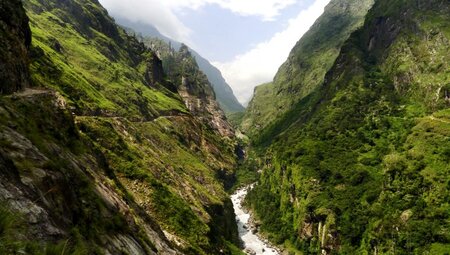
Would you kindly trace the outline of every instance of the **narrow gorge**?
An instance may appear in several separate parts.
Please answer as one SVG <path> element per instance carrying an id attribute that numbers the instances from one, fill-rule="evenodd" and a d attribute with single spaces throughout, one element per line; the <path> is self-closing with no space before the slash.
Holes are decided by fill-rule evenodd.
<path id="1" fill-rule="evenodd" d="M 420 254 L 441 255 L 450 254 L 450 31 L 450 0 L 268 0 L 263 2 L 191 0 L 155 1 L 78 0 L 0 0 L 0 254 L 63 255 L 183 255 L 255 255 Z M 249 91 L 255 88 L 247 107 L 243 106 Z M 254 88 L 253 81 L 266 82 Z M 277 62 L 286 53 L 284 64 Z"/>

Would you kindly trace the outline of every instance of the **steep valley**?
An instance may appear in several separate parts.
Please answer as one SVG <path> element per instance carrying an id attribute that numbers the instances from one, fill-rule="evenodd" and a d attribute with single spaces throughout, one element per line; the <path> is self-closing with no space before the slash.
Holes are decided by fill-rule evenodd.
<path id="1" fill-rule="evenodd" d="M 176 45 L 157 32 L 142 36 L 130 29 L 119 26 L 97 0 L 1 0 L 0 5 L 0 177 L 0 254 L 190 254 L 194 255 L 291 254 L 433 254 L 450 254 L 450 11 L 450 1 L 443 0 L 331 0 L 322 15 L 296 45 L 272 81 L 256 88 L 253 98 L 245 112 L 219 71 L 184 44 Z"/>

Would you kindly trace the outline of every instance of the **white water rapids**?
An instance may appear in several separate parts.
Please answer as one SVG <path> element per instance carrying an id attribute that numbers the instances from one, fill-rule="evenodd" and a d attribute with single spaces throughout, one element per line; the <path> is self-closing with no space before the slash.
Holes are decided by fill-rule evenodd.
<path id="1" fill-rule="evenodd" d="M 280 253 L 266 241 L 262 240 L 258 235 L 254 234 L 252 230 L 253 226 L 249 225 L 250 214 L 246 212 L 243 208 L 241 204 L 248 192 L 254 185 L 252 185 L 245 187 L 238 190 L 231 196 L 232 203 L 235 211 L 239 234 L 244 246 L 244 253 L 252 255 L 279 255 Z"/>

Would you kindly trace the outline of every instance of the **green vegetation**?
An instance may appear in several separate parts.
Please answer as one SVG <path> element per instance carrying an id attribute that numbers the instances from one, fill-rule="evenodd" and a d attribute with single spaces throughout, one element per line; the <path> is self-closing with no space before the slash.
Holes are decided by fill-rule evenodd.
<path id="1" fill-rule="evenodd" d="M 233 113 L 227 114 L 227 118 L 230 123 L 235 129 L 239 129 L 240 128 L 240 124 L 242 123 L 244 116 L 245 113 L 241 112 L 235 112 L 237 113 Z"/>
<path id="2" fill-rule="evenodd" d="M 151 196 L 156 214 L 160 216 L 159 220 L 165 223 L 167 228 L 183 237 L 191 244 L 196 244 L 208 248 L 208 243 L 207 236 L 209 229 L 207 225 L 201 221 L 189 207 L 177 196 L 171 193 L 168 188 L 162 185 L 154 185 L 154 190 Z M 201 253 L 200 249 L 196 247 L 196 252 Z"/>
<path id="3" fill-rule="evenodd" d="M 126 186 L 131 186 L 128 190 L 139 203 L 158 220 L 165 229 L 183 239 L 192 248 L 185 248 L 190 253 L 198 254 L 213 249 L 214 245 L 207 238 L 211 227 L 218 227 L 208 225 L 211 215 L 208 208 L 214 205 L 224 206 L 222 201 L 226 199 L 227 195 L 223 190 L 223 186 L 217 181 L 214 170 L 227 169 L 232 169 L 234 164 L 233 147 L 225 144 L 220 147 L 214 148 L 222 141 L 208 140 L 217 137 L 204 126 L 193 127 L 190 118 L 181 116 L 174 120 L 160 118 L 152 122 L 130 122 L 125 119 L 120 119 L 83 117 L 79 117 L 80 128 L 105 155 L 111 169 L 119 176 Z M 187 187 L 195 189 L 195 193 L 188 192 Z M 128 127 L 128 131 L 122 130 L 123 125 Z M 180 198 L 179 191 L 183 191 Z M 145 194 L 151 194 L 150 198 Z"/>
<path id="4" fill-rule="evenodd" d="M 214 90 L 217 102 L 219 103 L 221 108 L 226 114 L 241 113 L 245 110 L 243 106 L 237 100 L 231 88 L 226 82 L 219 70 L 215 67 L 207 60 L 191 49 L 187 49 L 191 52 L 193 58 L 198 65 L 198 67 L 206 76 Z M 166 70 L 171 70 L 170 66 L 174 67 L 178 62 L 173 60 L 177 52 L 184 44 L 172 40 L 158 33 L 160 32 L 141 35 L 131 29 L 127 29 L 129 33 L 135 35 L 147 45 L 156 51 L 162 59 Z"/>
<path id="5" fill-rule="evenodd" d="M 341 48 L 352 32 L 362 25 L 367 12 L 374 2 L 373 0 L 354 1 L 340 0 L 333 0 L 326 8 L 323 15 L 319 18 L 307 33 L 303 36 L 292 50 L 287 60 L 280 68 L 272 83 L 262 85 L 256 88 L 254 96 L 247 109 L 241 125 L 243 131 L 252 136 L 272 125 L 290 111 L 291 109 L 296 107 L 296 103 L 307 96 L 323 83 L 327 71 L 330 70 L 339 54 Z M 298 111 L 295 115 L 299 116 Z"/>
<path id="6" fill-rule="evenodd" d="M 378 0 L 368 15 L 364 26 L 352 35 L 342 48 L 340 55 L 328 73 L 323 84 L 295 103 L 288 111 L 256 135 L 251 136 L 256 151 L 267 159 L 259 167 L 263 169 L 258 185 L 248 196 L 247 202 L 254 210 L 262 223 L 261 229 L 276 243 L 283 244 L 294 253 L 317 254 L 324 250 L 329 254 L 444 254 L 450 242 L 449 207 L 450 187 L 449 156 L 450 132 L 448 92 L 450 59 L 448 53 L 449 38 L 447 28 L 450 24 L 448 13 L 450 6 L 442 1 L 419 2 Z"/>
<path id="7" fill-rule="evenodd" d="M 27 2 L 28 14 L 31 20 L 31 28 L 33 36 L 32 63 L 31 68 L 33 80 L 36 86 L 50 87 L 63 94 L 80 115 L 89 115 L 100 112 L 115 116 L 127 116 L 131 118 L 150 118 L 171 110 L 185 111 L 185 107 L 179 99 L 178 95 L 165 89 L 165 80 L 160 80 L 153 84 L 149 84 L 142 78 L 155 56 L 134 38 L 127 36 L 125 32 L 114 26 L 112 20 L 105 20 L 103 26 L 113 26 L 113 30 L 108 33 L 102 33 L 101 28 L 92 28 L 87 31 L 82 30 L 79 26 L 85 26 L 84 22 L 89 22 L 93 11 L 106 15 L 105 11 L 93 5 L 91 11 L 86 9 L 79 15 L 85 15 L 79 20 L 72 20 L 70 24 L 64 19 L 72 17 L 70 6 L 61 5 L 59 9 L 47 9 L 36 0 Z M 30 10 L 44 8 L 43 12 L 36 13 Z M 84 4 L 80 4 L 80 8 L 87 8 Z M 117 39 L 112 36 L 121 38 Z"/>
<path id="8" fill-rule="evenodd" d="M 232 178 L 236 164 L 235 141 L 230 137 L 223 137 L 203 119 L 206 114 L 188 109 L 175 88 L 184 86 L 182 76 L 188 80 L 191 94 L 211 105 L 215 103 L 209 83 L 187 51 L 180 51 L 180 69 L 164 71 L 161 62 L 151 50 L 117 26 L 97 1 L 84 0 L 66 1 L 52 1 L 30 0 L 25 3 L 33 38 L 29 51 L 31 83 L 34 87 L 15 94 L 0 97 L 0 177 L 2 188 L 9 192 L 7 211 L 0 210 L 0 253 L 53 254 L 125 254 L 139 252 L 148 254 L 182 252 L 186 254 L 218 254 L 221 249 L 226 254 L 236 254 L 237 230 L 230 200 L 224 188 Z"/>
<path id="9" fill-rule="evenodd" d="M 260 167 L 261 163 L 257 156 L 251 151 L 253 150 L 249 150 L 249 155 L 247 155 L 246 159 L 240 161 L 235 175 L 236 179 L 232 187 L 230 188 L 229 193 L 236 190 L 237 189 L 244 186 L 255 183 L 258 181 L 260 176 L 258 172 L 260 170 L 259 165 Z"/>

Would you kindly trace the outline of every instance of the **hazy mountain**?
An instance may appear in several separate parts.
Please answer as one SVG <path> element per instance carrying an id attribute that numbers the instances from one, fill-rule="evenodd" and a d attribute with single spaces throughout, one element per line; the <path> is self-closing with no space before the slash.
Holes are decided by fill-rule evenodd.
<path id="1" fill-rule="evenodd" d="M 196 60 L 199 67 L 201 71 L 207 75 L 208 79 L 213 87 L 216 95 L 217 100 L 224 111 L 228 114 L 238 112 L 243 112 L 244 108 L 238 101 L 233 93 L 231 87 L 227 84 L 220 71 L 215 67 L 207 60 L 195 51 L 189 48 L 189 50 L 192 54 Z M 141 37 L 155 37 L 163 40 L 171 45 L 175 50 L 179 50 L 182 44 L 163 35 L 153 26 L 139 23 L 132 22 L 122 19 L 118 19 L 118 23 L 123 25 L 123 26 L 131 28 L 138 33 Z"/>

